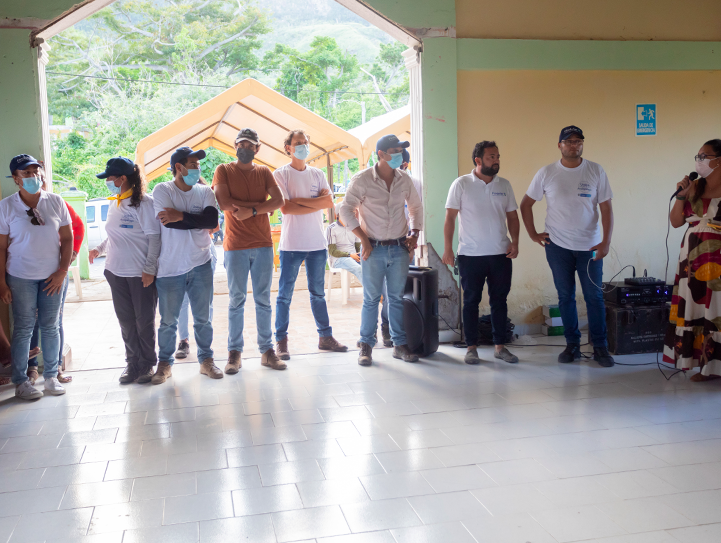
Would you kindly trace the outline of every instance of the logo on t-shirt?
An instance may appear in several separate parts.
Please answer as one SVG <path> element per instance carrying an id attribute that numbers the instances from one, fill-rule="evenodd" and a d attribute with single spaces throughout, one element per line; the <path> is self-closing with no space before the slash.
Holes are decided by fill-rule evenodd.
<path id="1" fill-rule="evenodd" d="M 580 192 L 579 197 L 590 197 L 593 195 L 586 193 L 581 193 Z"/>
<path id="2" fill-rule="evenodd" d="M 120 227 L 123 228 L 128 228 L 132 229 L 133 228 L 134 216 L 130 213 L 125 213 L 121 214 L 120 223 L 121 221 Z"/>
<path id="3" fill-rule="evenodd" d="M 505 197 L 506 195 L 506 193 L 504 192 L 492 192 L 492 196 L 501 196 Z"/>
<path id="4" fill-rule="evenodd" d="M 198 205 L 192 205 L 191 208 L 190 212 L 194 214 L 198 214 L 202 212 L 202 207 Z"/>

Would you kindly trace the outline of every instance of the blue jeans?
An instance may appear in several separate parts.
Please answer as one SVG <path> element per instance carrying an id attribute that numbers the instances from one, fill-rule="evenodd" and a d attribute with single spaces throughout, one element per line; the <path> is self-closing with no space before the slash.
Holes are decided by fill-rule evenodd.
<path id="1" fill-rule="evenodd" d="M 362 268 L 361 264 L 357 262 L 350 257 L 340 257 L 335 260 L 332 266 L 334 268 L 348 270 L 352 274 L 362 283 Z"/>
<path id="2" fill-rule="evenodd" d="M 51 296 L 42 290 L 46 287 L 46 280 L 31 280 L 19 278 L 6 274 L 6 282 L 12 293 L 13 330 L 11 347 L 12 361 L 12 383 L 19 385 L 28 380 L 27 374 L 28 366 L 28 354 L 34 327 L 37 318 L 41 333 L 41 344 L 44 355 L 44 365 L 43 378 L 48 379 L 57 376 L 57 372 L 59 357 L 59 315 L 63 297 L 61 291 Z"/>
<path id="3" fill-rule="evenodd" d="M 276 340 L 279 341 L 287 337 L 290 317 L 290 305 L 295 285 L 301 264 L 305 261 L 307 282 L 310 295 L 311 308 L 316 324 L 319 336 L 324 337 L 332 335 L 332 329 L 329 323 L 329 318 L 325 298 L 325 272 L 328 252 L 324 249 L 316 251 L 280 251 L 280 270 L 279 287 L 276 305 L 276 318 L 275 322 Z"/>
<path id="4" fill-rule="evenodd" d="M 225 266 L 228 278 L 229 296 L 228 335 L 228 350 L 242 352 L 244 344 L 243 336 L 244 322 L 244 308 L 247 294 L 248 274 L 251 277 L 256 314 L 257 340 L 260 352 L 264 353 L 273 347 L 271 322 L 272 312 L 270 301 L 270 296 L 273 274 L 273 246 L 260 248 L 229 251 L 225 252 Z"/>
<path id="5" fill-rule="evenodd" d="M 62 359 L 62 355 L 64 344 L 63 315 L 64 304 L 68 290 L 69 282 L 69 277 L 66 277 L 62 293 L 62 298 L 59 315 L 59 367 Z M 37 347 L 40 341 L 39 327 L 39 323 L 36 317 L 35 325 L 30 345 L 31 350 Z M 32 366 L 36 367 L 39 365 L 37 357 L 34 357 L 28 360 L 28 366 Z"/>
<path id="6" fill-rule="evenodd" d="M 184 296 L 178 320 L 178 333 L 180 340 L 189 340 L 189 300 L 187 292 Z M 211 245 L 211 268 L 214 276 L 217 260 L 217 254 L 214 245 Z M 209 315 L 209 319 L 212 325 L 213 315 L 213 301 L 211 296 Z"/>
<path id="7" fill-rule="evenodd" d="M 602 267 L 602 260 L 592 261 L 592 251 L 571 251 L 550 242 L 545 246 L 546 257 L 552 272 L 555 286 L 558 294 L 560 311 L 567 344 L 580 344 L 581 336 L 578 325 L 578 318 L 575 295 L 576 289 L 575 275 L 578 274 L 587 309 L 590 339 L 594 347 L 607 347 L 607 338 L 605 306 L 601 289 L 593 284 L 601 285 L 603 272 Z"/>
<path id="8" fill-rule="evenodd" d="M 204 359 L 213 357 L 212 345 L 213 335 L 212 325 L 210 321 L 210 306 L 213 295 L 213 276 L 211 260 L 197 267 L 182 275 L 158 278 L 156 280 L 161 321 L 158 331 L 159 361 L 173 363 L 176 346 L 178 319 L 184 296 L 187 292 L 194 322 L 194 335 L 197 346 L 197 357 L 200 364 Z"/>
<path id="9" fill-rule="evenodd" d="M 375 346 L 378 317 L 378 307 L 384 286 L 384 279 L 387 284 L 390 332 L 394 345 L 398 346 L 406 344 L 406 336 L 403 323 L 403 298 L 409 266 L 409 252 L 402 246 L 375 246 L 368 260 L 362 260 L 362 266 L 364 297 L 361 318 L 360 341 L 371 346 Z"/>

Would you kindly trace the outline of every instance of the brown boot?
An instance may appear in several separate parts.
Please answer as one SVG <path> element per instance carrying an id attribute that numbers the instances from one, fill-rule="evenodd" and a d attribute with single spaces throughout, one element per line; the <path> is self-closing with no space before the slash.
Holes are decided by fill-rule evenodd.
<path id="1" fill-rule="evenodd" d="M 318 346 L 319 350 L 337 352 L 347 352 L 349 348 L 339 343 L 336 339 L 331 336 L 326 336 L 324 337 L 320 337 Z"/>
<path id="2" fill-rule="evenodd" d="M 359 342 L 360 350 L 358 360 L 358 364 L 362 366 L 370 366 L 372 363 L 372 346 L 369 345 L 363 342 Z"/>
<path id="3" fill-rule="evenodd" d="M 230 375 L 233 374 L 237 374 L 242 366 L 241 355 L 240 351 L 233 350 L 229 352 L 228 362 L 225 367 L 225 373 Z"/>
<path id="4" fill-rule="evenodd" d="M 223 373 L 214 363 L 213 358 L 207 358 L 200 364 L 200 373 L 208 376 L 213 379 L 223 379 Z"/>
<path id="5" fill-rule="evenodd" d="M 285 370 L 287 367 L 287 365 L 279 359 L 272 347 L 262 354 L 261 365 L 277 370 Z"/>
<path id="6" fill-rule="evenodd" d="M 288 345 L 288 338 L 287 336 L 277 342 L 276 347 L 277 356 L 282 360 L 290 360 L 290 355 Z"/>
<path id="7" fill-rule="evenodd" d="M 145 384 L 151 382 L 152 378 L 154 375 L 154 368 L 155 367 L 151 366 L 145 372 L 140 374 L 136 379 L 136 383 L 141 384 Z"/>
<path id="8" fill-rule="evenodd" d="M 407 345 L 394 346 L 393 352 L 392 356 L 397 359 L 401 359 L 407 362 L 417 362 L 419 359 L 418 355 L 410 351 L 410 350 Z"/>
<path id="9" fill-rule="evenodd" d="M 157 369 L 155 373 L 151 379 L 151 383 L 155 385 L 164 383 L 167 379 L 172 376 L 172 366 L 166 361 L 160 361 L 158 364 Z"/>

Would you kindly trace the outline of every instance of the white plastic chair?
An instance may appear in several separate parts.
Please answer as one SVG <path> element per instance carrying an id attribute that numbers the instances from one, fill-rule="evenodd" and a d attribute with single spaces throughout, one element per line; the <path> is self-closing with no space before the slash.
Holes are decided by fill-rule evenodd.
<path id="1" fill-rule="evenodd" d="M 328 302 L 331 302 L 332 286 L 332 279 L 335 274 L 339 274 L 341 279 L 342 301 L 342 305 L 347 305 L 348 303 L 350 292 L 350 284 L 351 280 L 349 271 L 344 269 L 332 268 L 332 267 L 328 269 L 329 274 L 328 283 Z"/>

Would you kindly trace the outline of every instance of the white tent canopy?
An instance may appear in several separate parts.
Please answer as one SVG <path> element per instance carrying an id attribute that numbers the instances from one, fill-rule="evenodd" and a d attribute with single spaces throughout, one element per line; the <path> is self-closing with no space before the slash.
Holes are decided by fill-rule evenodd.
<path id="1" fill-rule="evenodd" d="M 361 168 L 365 168 L 371 156 L 375 151 L 377 141 L 383 136 L 389 134 L 394 134 L 402 141 L 406 140 L 410 142 L 410 111 L 411 113 L 410 105 L 408 105 L 379 116 L 359 126 L 348 131 L 353 136 L 361 142 L 363 158 L 358 157 L 361 163 Z"/>

